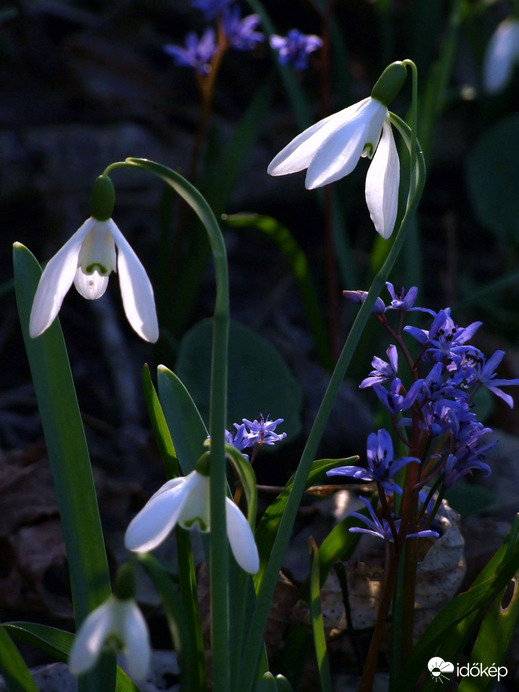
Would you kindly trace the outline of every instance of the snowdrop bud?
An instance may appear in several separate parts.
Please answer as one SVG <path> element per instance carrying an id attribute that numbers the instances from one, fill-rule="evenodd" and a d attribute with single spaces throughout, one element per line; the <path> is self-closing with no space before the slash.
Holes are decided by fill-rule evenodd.
<path id="1" fill-rule="evenodd" d="M 132 563 L 126 563 L 120 567 L 117 573 L 113 589 L 114 595 L 121 601 L 135 598 L 135 571 Z"/>
<path id="2" fill-rule="evenodd" d="M 371 93 L 371 97 L 380 102 L 387 107 L 399 93 L 407 77 L 407 71 L 405 65 L 400 61 L 395 61 L 386 68 L 376 83 Z"/>
<path id="3" fill-rule="evenodd" d="M 112 217 L 115 201 L 115 195 L 113 183 L 108 176 L 100 175 L 96 180 L 92 189 L 90 203 L 91 216 L 98 221 L 107 221 Z"/>

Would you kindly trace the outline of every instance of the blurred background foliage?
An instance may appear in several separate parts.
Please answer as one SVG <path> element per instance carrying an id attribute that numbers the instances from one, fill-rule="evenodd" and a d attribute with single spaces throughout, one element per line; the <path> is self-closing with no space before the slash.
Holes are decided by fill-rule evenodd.
<path id="1" fill-rule="evenodd" d="M 327 382 L 330 365 L 355 316 L 356 308 L 342 301 L 341 290 L 367 289 L 388 247 L 376 236 L 363 199 L 366 162 L 326 193 L 305 191 L 302 175 L 271 179 L 265 172 L 271 158 L 304 127 L 368 95 L 382 70 L 392 61 L 410 58 L 418 65 L 420 89 L 419 135 L 426 155 L 428 179 L 412 239 L 391 278 L 395 286 L 417 284 L 420 290 L 418 304 L 436 309 L 451 305 L 456 322 L 485 321 L 475 343 L 488 353 L 500 347 L 508 352 L 500 377 L 517 377 L 519 324 L 517 317 L 518 288 L 519 70 L 503 91 L 489 96 L 483 89 L 482 69 L 486 46 L 499 23 L 513 10 L 512 2 L 484 0 L 256 0 L 238 2 L 243 14 L 260 13 L 258 30 L 285 35 L 292 28 L 324 38 L 323 48 L 311 54 L 306 71 L 281 66 L 266 41 L 247 52 L 228 50 L 221 61 L 205 114 L 195 71 L 177 65 L 164 50 L 165 44 L 184 45 L 187 32 L 203 33 L 208 21 L 186 0 L 4 0 L 0 12 L 0 379 L 0 449 L 11 475 L 12 454 L 23 452 L 21 466 L 28 469 L 41 452 L 41 430 L 20 333 L 12 285 L 11 244 L 22 241 L 44 264 L 87 217 L 91 184 L 109 163 L 132 156 L 158 160 L 188 177 L 204 192 L 223 225 L 230 261 L 234 353 L 231 347 L 230 382 L 232 407 L 229 423 L 261 414 L 287 419 L 288 443 L 257 463 L 258 483 L 283 483 L 291 473 Z M 150 436 L 139 377 L 143 362 L 168 365 L 192 384 L 203 382 L 209 327 L 203 320 L 211 314 L 214 297 L 213 275 L 203 237 L 190 213 L 154 180 L 125 169 L 112 174 L 117 193 L 114 219 L 139 254 L 155 286 L 162 336 L 156 347 L 137 341 L 124 319 L 114 277 L 104 298 L 88 304 L 71 291 L 60 313 L 94 462 L 102 471 L 139 485 L 124 488 L 127 504 L 111 506 L 108 522 L 138 506 L 163 473 Z M 373 425 L 374 401 L 358 393 L 358 383 L 369 372 L 371 359 L 386 348 L 376 324 L 367 330 L 330 421 L 321 454 L 343 456 L 362 452 Z M 513 435 L 519 426 L 516 414 L 498 402 L 488 409 L 488 423 Z M 407 84 L 391 108 L 402 117 L 408 115 L 410 88 Z M 109 498 L 120 497 L 122 487 L 107 490 Z M 262 387 L 274 381 L 266 397 Z"/>

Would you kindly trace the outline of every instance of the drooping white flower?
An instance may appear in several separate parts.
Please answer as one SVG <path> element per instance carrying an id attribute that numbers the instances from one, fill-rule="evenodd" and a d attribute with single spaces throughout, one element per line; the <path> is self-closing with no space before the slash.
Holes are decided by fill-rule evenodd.
<path id="1" fill-rule="evenodd" d="M 390 236 L 394 228 L 398 206 L 398 192 L 400 176 L 400 166 L 390 122 L 388 109 L 381 101 L 371 96 L 318 122 L 293 139 L 271 162 L 266 171 L 271 175 L 285 175 L 307 169 L 305 184 L 307 189 L 313 189 L 338 180 L 352 172 L 361 157 L 367 156 L 373 159 L 367 174 L 365 191 L 368 208 L 377 232 L 385 238 Z"/>
<path id="2" fill-rule="evenodd" d="M 52 324 L 60 309 L 64 298 L 73 283 L 83 297 L 92 300 L 100 298 L 106 290 L 110 272 L 118 271 L 124 309 L 131 326 L 145 340 L 154 343 L 158 338 L 158 324 L 152 287 L 143 265 L 113 220 L 99 221 L 91 216 L 47 264 L 40 279 L 31 311 L 29 330 L 30 336 L 34 338 L 40 335 Z"/>
<path id="3" fill-rule="evenodd" d="M 151 649 L 148 630 L 145 620 L 138 606 L 133 598 L 121 600 L 112 595 L 100 606 L 90 613 L 81 626 L 74 640 L 69 659 L 69 666 L 71 673 L 78 675 L 91 669 L 96 663 L 100 655 L 105 648 L 114 647 L 116 651 L 123 651 L 126 657 L 128 673 L 133 680 L 139 681 L 145 679 L 149 669 L 151 654 Z"/>
<path id="4" fill-rule="evenodd" d="M 483 66 L 483 83 L 485 90 L 489 93 L 496 93 L 505 88 L 510 80 L 513 68 L 519 61 L 519 20 L 510 17 L 500 23 L 492 36 L 486 49 Z"/>
<path id="5" fill-rule="evenodd" d="M 134 552 L 146 552 L 152 550 L 164 541 L 177 523 L 184 528 L 190 530 L 196 527 L 203 532 L 210 531 L 210 478 L 195 470 L 186 476 L 173 479 L 165 483 L 150 499 L 144 507 L 129 524 L 125 536 L 126 548 Z M 226 497 L 226 525 L 229 542 L 236 561 L 247 572 L 253 574 L 259 570 L 259 556 L 252 531 L 245 517 L 235 503 Z"/>

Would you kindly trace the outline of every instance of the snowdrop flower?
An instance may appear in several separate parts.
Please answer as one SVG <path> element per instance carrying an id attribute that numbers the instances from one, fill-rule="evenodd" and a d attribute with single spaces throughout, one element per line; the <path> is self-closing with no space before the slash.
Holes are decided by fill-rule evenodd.
<path id="1" fill-rule="evenodd" d="M 505 88 L 510 80 L 514 66 L 519 60 L 519 19 L 509 18 L 499 24 L 486 49 L 483 66 L 483 84 L 486 91 L 490 93 L 496 93 Z"/>
<path id="2" fill-rule="evenodd" d="M 188 530 L 198 527 L 201 532 L 210 532 L 210 477 L 196 470 L 186 476 L 169 480 L 153 495 L 145 506 L 130 523 L 125 534 L 125 544 L 127 549 L 138 553 L 151 551 L 165 540 L 176 524 Z M 252 531 L 245 517 L 235 503 L 226 497 L 226 522 L 228 539 L 236 561 L 247 572 L 253 574 L 259 570 L 259 556 Z"/>
<path id="3" fill-rule="evenodd" d="M 100 176 L 94 186 L 92 196 L 92 215 L 65 244 L 47 264 L 40 279 L 31 310 L 29 332 L 32 338 L 39 336 L 52 324 L 60 309 L 65 296 L 73 283 L 80 294 L 90 300 L 98 299 L 105 293 L 111 271 L 118 271 L 124 309 L 131 326 L 144 340 L 154 343 L 158 338 L 158 324 L 152 286 L 144 268 L 137 256 L 111 217 L 114 199 L 113 186 L 108 176 Z"/>
<path id="4" fill-rule="evenodd" d="M 144 618 L 134 599 L 130 598 L 122 600 L 113 595 L 100 606 L 90 613 L 83 623 L 75 638 L 69 657 L 69 667 L 72 674 L 78 675 L 93 668 L 104 649 L 114 647 L 118 651 L 123 651 L 126 657 L 128 672 L 131 678 L 138 681 L 145 679 L 150 666 L 151 650 L 148 629 Z"/>
<path id="5" fill-rule="evenodd" d="M 272 176 L 284 175 L 307 169 L 305 184 L 307 189 L 313 189 L 338 180 L 352 172 L 361 157 L 368 157 L 373 159 L 367 173 L 365 191 L 367 205 L 377 232 L 385 238 L 390 237 L 395 224 L 398 206 L 398 192 L 400 176 L 399 160 L 389 118 L 388 104 L 398 93 L 406 76 L 406 67 L 401 63 L 393 63 L 385 71 L 373 89 L 371 96 L 318 122 L 293 139 L 269 164 L 267 171 Z"/>

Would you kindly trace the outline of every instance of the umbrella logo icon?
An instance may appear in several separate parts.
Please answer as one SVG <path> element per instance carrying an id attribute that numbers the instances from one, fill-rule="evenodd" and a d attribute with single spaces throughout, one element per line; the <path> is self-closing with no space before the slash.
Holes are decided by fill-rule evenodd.
<path id="1" fill-rule="evenodd" d="M 435 681 L 439 681 L 443 683 L 448 680 L 447 674 L 454 672 L 454 664 L 450 662 L 444 660 L 440 657 L 434 657 L 429 660 L 428 665 L 428 670 L 430 671 L 431 675 Z"/>

